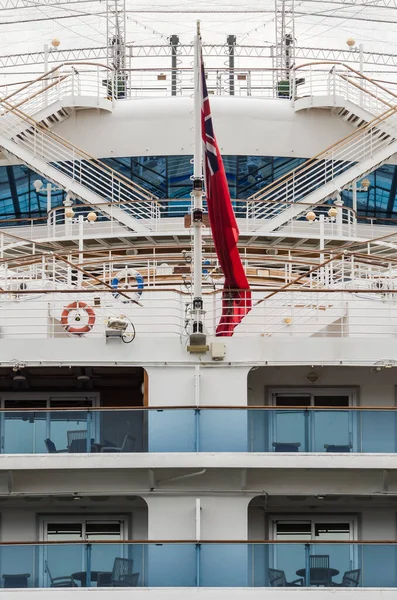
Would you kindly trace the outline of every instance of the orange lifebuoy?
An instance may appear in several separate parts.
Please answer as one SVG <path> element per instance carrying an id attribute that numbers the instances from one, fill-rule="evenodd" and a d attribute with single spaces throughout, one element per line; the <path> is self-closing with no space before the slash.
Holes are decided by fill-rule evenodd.
<path id="1" fill-rule="evenodd" d="M 66 331 L 70 333 L 79 334 L 87 333 L 91 330 L 95 323 L 96 317 L 93 309 L 83 301 L 76 302 L 78 301 L 72 303 L 65 307 L 62 313 L 61 319 L 61 323 Z M 88 316 L 88 323 L 80 327 L 76 327 L 69 325 L 69 313 L 73 310 L 79 310 L 80 308 L 84 310 Z"/>

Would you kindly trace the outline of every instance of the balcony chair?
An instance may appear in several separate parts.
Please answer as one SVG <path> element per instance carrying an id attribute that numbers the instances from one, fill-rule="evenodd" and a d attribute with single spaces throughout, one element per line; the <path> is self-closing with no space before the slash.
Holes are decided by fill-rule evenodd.
<path id="1" fill-rule="evenodd" d="M 133 559 L 119 558 L 119 557 L 114 560 L 113 569 L 111 573 L 108 572 L 98 573 L 97 580 L 97 587 L 136 587 L 139 579 L 139 573 L 132 573 L 133 565 Z"/>
<path id="2" fill-rule="evenodd" d="M 87 453 L 87 430 L 71 430 L 67 432 L 67 437 L 68 453 Z"/>
<path id="3" fill-rule="evenodd" d="M 3 574 L 2 577 L 4 580 L 4 588 L 28 588 L 28 578 L 30 577 L 30 573 L 22 573 L 20 574 Z"/>
<path id="4" fill-rule="evenodd" d="M 78 587 L 77 583 L 75 582 L 71 576 L 62 576 L 53 578 L 49 569 L 47 560 L 46 562 L 45 560 L 45 569 L 47 573 L 50 580 L 50 586 L 51 588 L 58 587 Z"/>
<path id="5" fill-rule="evenodd" d="M 269 568 L 268 573 L 269 585 L 272 587 L 298 587 L 303 585 L 303 579 L 301 578 L 288 582 L 285 575 L 285 571 L 281 570 Z"/>
<path id="6" fill-rule="evenodd" d="M 55 443 L 49 438 L 46 438 L 44 441 L 46 448 L 48 453 L 65 453 L 69 451 L 67 449 L 57 450 Z"/>
<path id="7" fill-rule="evenodd" d="M 274 452 L 299 452 L 299 448 L 302 444 L 299 442 L 273 442 L 272 445 L 274 448 Z"/>
<path id="8" fill-rule="evenodd" d="M 323 586 L 328 587 L 332 585 L 332 581 L 330 573 L 329 561 L 329 555 L 310 555 L 310 585 L 315 586 Z"/>
<path id="9" fill-rule="evenodd" d="M 123 441 L 122 445 L 120 447 L 112 446 L 105 446 L 101 448 L 101 452 L 132 452 L 134 451 L 135 443 L 135 438 L 130 434 L 126 434 Z"/>
<path id="10" fill-rule="evenodd" d="M 343 576 L 342 581 L 341 583 L 332 582 L 332 586 L 335 587 L 357 587 L 359 586 L 361 570 L 360 569 L 356 569 L 354 570 L 346 571 Z"/>
<path id="11" fill-rule="evenodd" d="M 326 452 L 335 453 L 349 453 L 352 448 L 352 444 L 340 445 L 333 445 L 325 444 L 324 447 L 326 450 Z"/>

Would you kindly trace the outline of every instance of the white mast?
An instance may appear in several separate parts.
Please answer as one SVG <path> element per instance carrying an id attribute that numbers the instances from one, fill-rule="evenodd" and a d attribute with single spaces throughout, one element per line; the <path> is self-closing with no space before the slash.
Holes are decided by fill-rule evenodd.
<path id="1" fill-rule="evenodd" d="M 202 265 L 202 238 L 203 216 L 203 168 L 202 164 L 203 154 L 203 149 L 201 129 L 202 86 L 201 81 L 201 50 L 200 21 L 197 21 L 197 29 L 195 38 L 194 77 L 194 153 L 193 188 L 191 195 L 193 200 L 192 223 L 194 234 L 193 257 L 193 326 L 190 341 L 189 351 L 203 352 L 206 345 L 206 340 L 203 330 Z"/>

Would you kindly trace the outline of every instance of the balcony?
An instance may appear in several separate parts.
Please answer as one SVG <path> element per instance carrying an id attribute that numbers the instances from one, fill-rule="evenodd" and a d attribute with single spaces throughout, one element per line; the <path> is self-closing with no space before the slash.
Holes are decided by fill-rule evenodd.
<path id="1" fill-rule="evenodd" d="M 138 408 L 74 408 L 47 409 L 0 410 L 2 433 L 1 454 L 46 454 L 55 455 L 127 453 L 278 453 L 354 454 L 361 453 L 389 454 L 397 452 L 397 410 L 389 408 L 292 408 L 288 407 L 222 408 L 170 408 Z"/>
<path id="2" fill-rule="evenodd" d="M 334 593 L 340 588 L 397 588 L 397 542 L 331 542 L 327 543 L 277 542 L 239 542 L 207 541 L 203 542 L 179 541 L 124 542 L 117 540 L 112 543 L 99 541 L 89 543 L 73 542 L 36 543 L 32 542 L 2 543 L 0 548 L 2 588 L 51 588 L 119 588 L 293 588 L 297 591 L 303 588 L 331 588 Z"/>

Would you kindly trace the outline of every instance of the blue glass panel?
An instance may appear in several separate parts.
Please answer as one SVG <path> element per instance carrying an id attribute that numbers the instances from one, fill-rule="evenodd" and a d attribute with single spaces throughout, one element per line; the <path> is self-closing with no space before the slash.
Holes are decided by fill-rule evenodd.
<path id="1" fill-rule="evenodd" d="M 205 544 L 200 546 L 200 578 L 199 582 L 201 587 L 246 587 L 249 585 L 248 580 L 248 545 L 244 544 Z"/>
<path id="2" fill-rule="evenodd" d="M 248 452 L 248 427 L 247 423 L 248 417 L 248 410 L 201 410 L 199 413 L 199 429 L 200 433 L 199 442 L 199 450 L 203 452 Z"/>
<path id="3" fill-rule="evenodd" d="M 397 548 L 393 545 L 362 545 L 362 583 L 363 587 L 397 587 Z"/>
<path id="4" fill-rule="evenodd" d="M 362 441 L 362 452 L 387 453 L 396 453 L 397 412 L 393 411 L 362 411 L 360 415 L 361 419 Z"/>
<path id="5" fill-rule="evenodd" d="M 147 583 L 148 587 L 196 587 L 197 552 L 195 544 L 157 544 L 148 546 Z"/>
<path id="6" fill-rule="evenodd" d="M 352 438 L 353 438 L 351 418 L 352 414 L 351 411 L 335 411 L 337 410 L 328 411 L 323 409 L 319 411 L 312 411 L 311 414 L 313 421 L 313 444 L 312 451 L 317 452 L 324 452 L 327 446 L 348 446 L 352 445 Z"/>
<path id="7" fill-rule="evenodd" d="M 194 410 L 164 410 L 161 409 L 148 411 L 148 452 L 192 452 L 196 450 L 196 415 Z"/>

